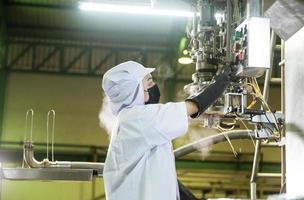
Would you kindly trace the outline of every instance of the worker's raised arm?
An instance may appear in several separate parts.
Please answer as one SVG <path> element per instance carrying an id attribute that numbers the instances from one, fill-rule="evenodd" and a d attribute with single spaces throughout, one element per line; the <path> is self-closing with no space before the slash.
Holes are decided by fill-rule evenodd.
<path id="1" fill-rule="evenodd" d="M 219 98 L 229 85 L 231 80 L 231 73 L 226 71 L 224 71 L 224 72 L 214 78 L 214 82 L 210 84 L 210 85 L 193 95 L 192 95 L 186 99 L 187 114 L 194 118 L 198 117 L 201 114 Z"/>

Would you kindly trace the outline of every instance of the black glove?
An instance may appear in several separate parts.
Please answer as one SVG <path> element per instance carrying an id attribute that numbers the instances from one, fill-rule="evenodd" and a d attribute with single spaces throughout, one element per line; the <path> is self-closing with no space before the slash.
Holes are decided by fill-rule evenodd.
<path id="1" fill-rule="evenodd" d="M 191 118 L 195 118 L 202 114 L 211 105 L 219 98 L 229 85 L 231 81 L 231 70 L 227 67 L 218 75 L 214 77 L 214 82 L 209 85 L 205 88 L 195 94 L 188 97 L 185 101 L 189 101 L 194 103 L 196 104 L 198 108 L 198 112 L 190 116 Z"/>
<path id="2" fill-rule="evenodd" d="M 233 82 L 237 82 L 241 80 L 243 77 L 238 76 L 236 75 L 237 71 L 237 68 L 236 68 L 234 63 L 229 63 L 231 64 L 227 65 L 222 69 L 220 74 L 214 77 L 215 81 L 216 80 L 221 77 L 224 76 L 228 76 L 229 80 L 229 81 Z"/>

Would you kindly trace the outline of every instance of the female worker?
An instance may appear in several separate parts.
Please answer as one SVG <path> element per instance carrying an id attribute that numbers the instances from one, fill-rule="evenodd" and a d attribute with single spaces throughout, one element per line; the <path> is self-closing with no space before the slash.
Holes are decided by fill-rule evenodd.
<path id="1" fill-rule="evenodd" d="M 188 116 L 195 117 L 199 116 L 205 110 L 222 94 L 229 84 L 229 73 L 224 73 L 216 77 L 213 84 L 182 102 L 161 104 L 159 103 L 160 93 L 157 84 L 154 83 L 151 74 L 155 68 L 146 68 L 142 65 L 133 61 L 129 61 L 120 64 L 107 71 L 103 77 L 102 87 L 110 103 L 111 110 L 118 120 L 112 131 L 107 156 L 103 173 L 107 200 L 175 200 L 180 199 L 177 181 L 174 156 L 171 141 L 176 138 L 186 133 L 188 126 Z"/>

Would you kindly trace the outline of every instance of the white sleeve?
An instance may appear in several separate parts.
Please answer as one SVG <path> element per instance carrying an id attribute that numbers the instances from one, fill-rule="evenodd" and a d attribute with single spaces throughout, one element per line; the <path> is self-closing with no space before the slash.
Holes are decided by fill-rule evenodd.
<path id="1" fill-rule="evenodd" d="M 188 118 L 187 113 L 186 106 L 185 102 L 180 102 L 178 103 L 156 104 L 146 105 L 145 114 L 145 120 L 149 120 L 149 123 L 151 130 L 146 130 L 145 133 L 148 141 L 150 140 L 153 144 L 162 143 L 166 140 L 167 142 L 176 138 L 186 133 L 188 126 Z"/>

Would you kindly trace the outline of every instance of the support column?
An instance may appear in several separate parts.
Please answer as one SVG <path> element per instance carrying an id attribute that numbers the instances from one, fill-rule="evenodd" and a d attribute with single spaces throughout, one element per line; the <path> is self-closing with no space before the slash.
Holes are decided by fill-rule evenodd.
<path id="1" fill-rule="evenodd" d="M 7 46 L 6 43 L 6 25 L 4 17 L 4 12 L 3 3 L 1 0 L 0 5 L 0 140 L 1 140 L 3 133 L 4 110 L 5 96 L 6 82 L 7 78 L 6 59 Z"/>

